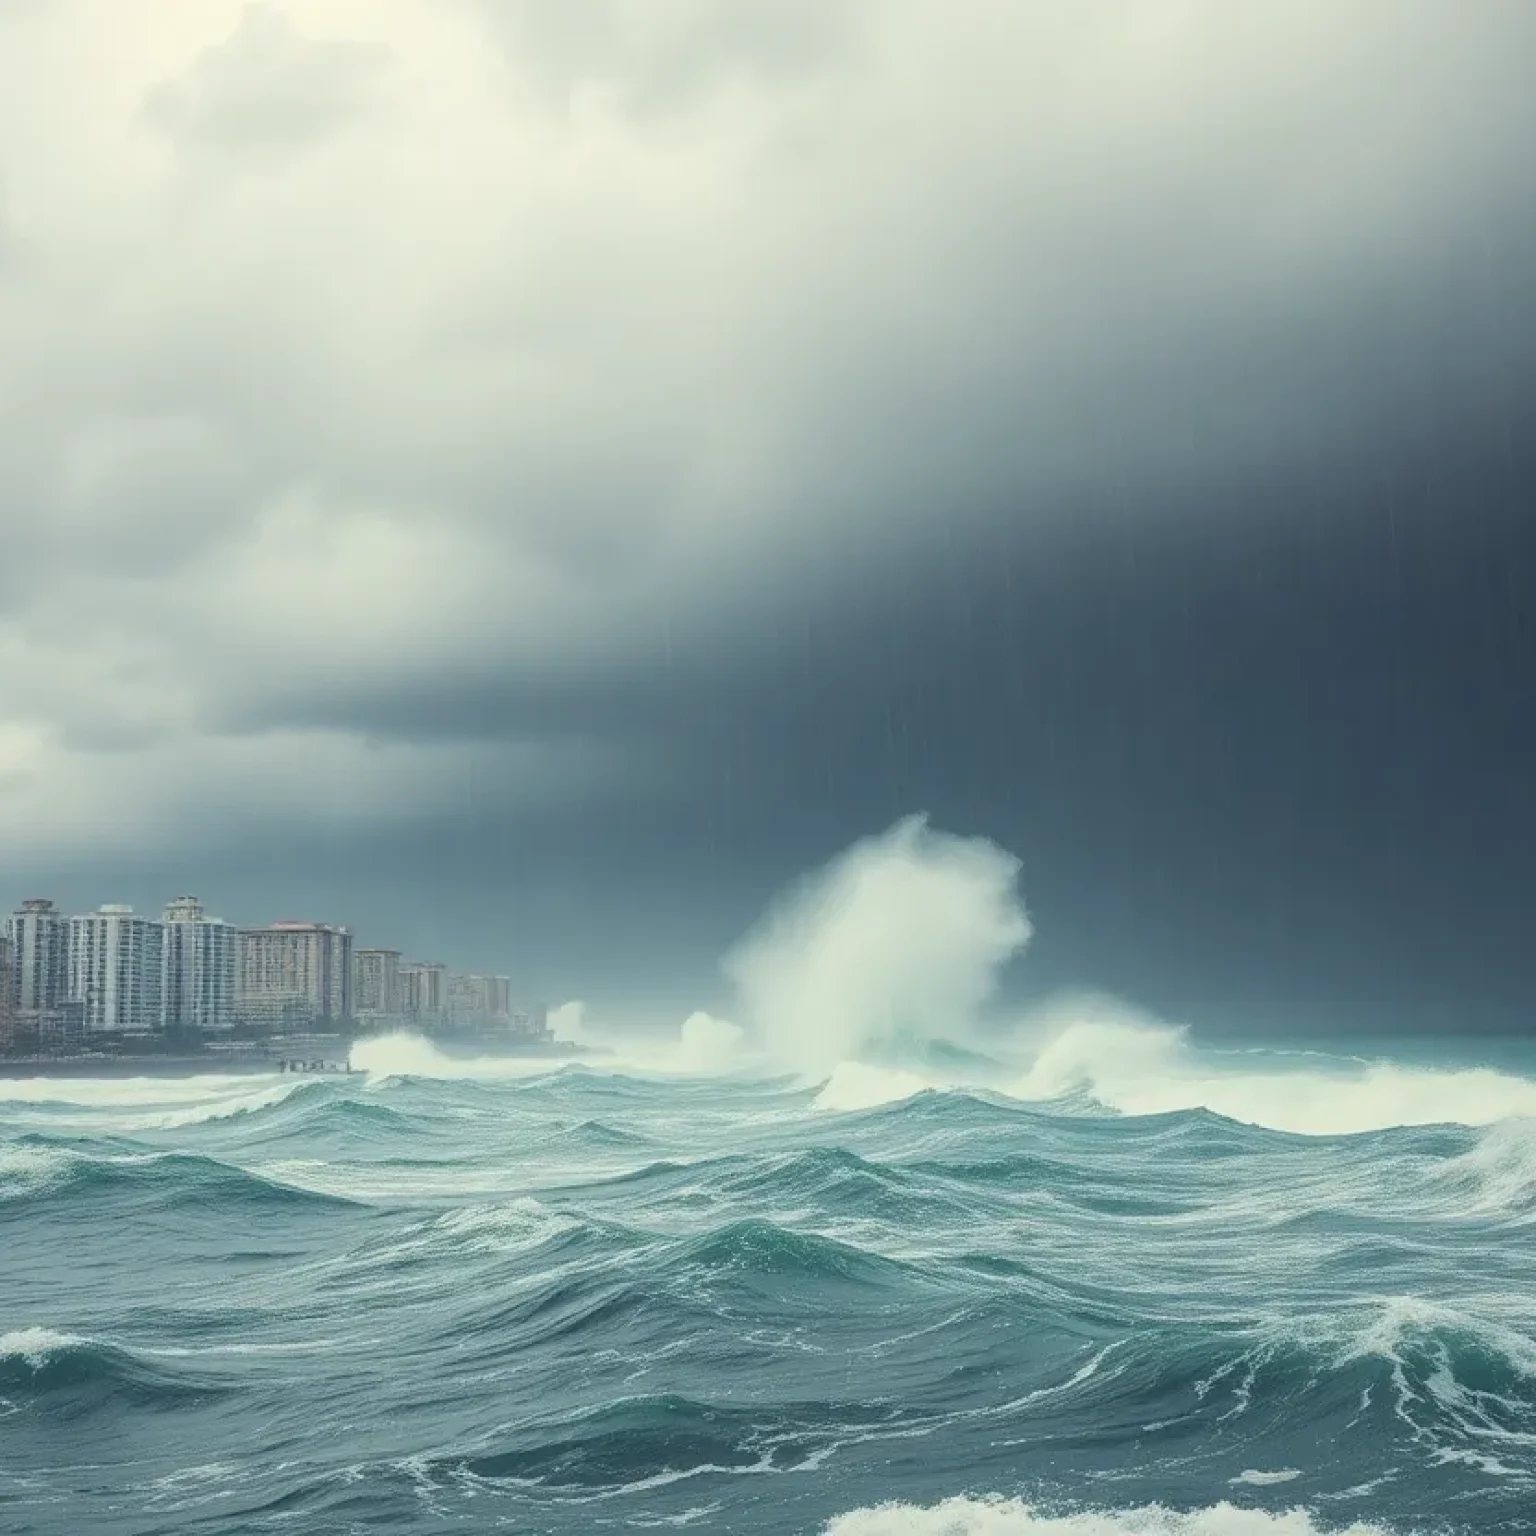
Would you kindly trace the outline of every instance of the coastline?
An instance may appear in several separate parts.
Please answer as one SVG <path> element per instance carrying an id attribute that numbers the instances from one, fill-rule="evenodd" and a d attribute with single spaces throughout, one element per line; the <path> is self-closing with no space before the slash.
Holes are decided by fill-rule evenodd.
<path id="1" fill-rule="evenodd" d="M 348 1068 L 352 1046 L 373 1037 L 359 1036 L 352 1040 L 271 1040 L 252 1043 L 249 1049 L 220 1047 L 170 1052 L 81 1051 L 0 1057 L 0 1081 L 64 1078 L 84 1079 L 185 1078 L 201 1076 L 283 1075 L 291 1063 L 324 1061 Z M 413 1035 L 450 1060 L 497 1059 L 564 1060 L 592 1055 L 586 1047 L 553 1040 L 490 1041 L 482 1037 Z"/>

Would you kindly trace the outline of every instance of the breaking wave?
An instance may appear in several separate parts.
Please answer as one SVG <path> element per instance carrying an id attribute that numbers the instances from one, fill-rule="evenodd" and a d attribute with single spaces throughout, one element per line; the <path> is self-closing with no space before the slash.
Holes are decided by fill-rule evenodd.
<path id="1" fill-rule="evenodd" d="M 1154 1506 L 1113 1512 L 1047 1513 L 1019 1500 L 954 1498 L 929 1507 L 892 1503 L 855 1511 L 835 1518 L 824 1528 L 824 1536 L 1324 1536 L 1384 1536 L 1381 1526 L 1355 1523 L 1340 1527 L 1317 1525 L 1309 1513 L 1300 1509 L 1274 1514 L 1224 1503 L 1184 1513 Z M 1263 1474 L 1247 1479 L 1256 1484 L 1263 1481 Z"/>
<path id="2" fill-rule="evenodd" d="M 142 1409 L 191 1408 L 225 1392 L 228 1386 L 209 1375 L 175 1369 L 124 1348 L 104 1342 L 34 1327 L 0 1334 L 0 1397 L 53 1417 L 65 1412 L 71 1417 L 117 1405 Z"/>
<path id="3" fill-rule="evenodd" d="M 1255 1070 L 1251 1053 L 1215 1053 L 1195 1048 L 1187 1031 L 1103 1014 L 1061 1023 L 1010 1091 L 1027 1100 L 1051 1100 L 1078 1089 L 1121 1114 L 1147 1115 L 1202 1107 L 1236 1120 L 1302 1134 L 1325 1135 L 1351 1134 L 1393 1127 L 1452 1123 L 1479 1126 L 1510 1118 L 1536 1116 L 1536 1080 L 1489 1069 L 1439 1069 L 1405 1066 L 1387 1061 L 1319 1061 L 1315 1053 Z"/>
<path id="4" fill-rule="evenodd" d="M 106 1201 L 119 1207 L 123 1202 L 167 1210 L 211 1203 L 228 1212 L 274 1205 L 289 1209 L 310 1205 L 323 1206 L 335 1203 L 335 1198 L 291 1186 L 206 1156 L 171 1152 L 93 1155 L 59 1147 L 32 1144 L 0 1148 L 0 1206 L 44 1199 L 56 1214 L 71 1206 Z"/>

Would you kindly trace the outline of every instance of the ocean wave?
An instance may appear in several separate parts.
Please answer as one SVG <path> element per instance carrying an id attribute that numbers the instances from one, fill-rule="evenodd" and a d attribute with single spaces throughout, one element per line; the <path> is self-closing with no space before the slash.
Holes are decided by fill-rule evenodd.
<path id="1" fill-rule="evenodd" d="M 1518 1460 L 1519 1466 L 1500 1464 L 1494 1476 L 1536 1482 L 1536 1340 L 1506 1323 L 1413 1298 L 1396 1299 L 1267 1322 L 1225 1341 L 1219 1333 L 1178 1330 L 1152 1351 L 1144 1350 L 1130 1385 L 1136 1400 L 1196 1414 L 1214 1426 L 1249 1425 L 1250 1443 L 1273 1449 L 1326 1431 L 1333 1443 L 1346 1446 L 1352 1435 L 1407 1442 L 1428 1465 L 1460 1461 L 1488 1474 L 1486 1460 L 1494 1451 Z"/>
<path id="2" fill-rule="evenodd" d="M 228 1391 L 230 1386 L 209 1374 L 171 1368 L 130 1349 L 96 1339 L 35 1327 L 0 1334 L 0 1392 L 25 1407 L 72 1416 L 114 1404 L 148 1407 L 192 1406 Z"/>
<path id="3" fill-rule="evenodd" d="M 582 1223 L 543 1236 L 535 1256 L 525 1250 L 521 1276 L 489 1285 L 484 1302 L 458 1308 L 443 1329 L 446 1339 L 474 1338 L 482 1361 L 517 1358 L 561 1344 L 627 1359 L 650 1349 L 672 1350 L 688 1340 L 718 1357 L 760 1358 L 760 1350 L 741 1335 L 777 1326 L 792 1327 L 823 1314 L 833 1298 L 854 1289 L 869 1298 L 897 1299 L 925 1283 L 901 1265 L 831 1239 L 788 1231 L 765 1221 L 745 1220 L 694 1238 L 670 1240 Z"/>
<path id="4" fill-rule="evenodd" d="M 894 1502 L 856 1510 L 833 1518 L 824 1528 L 822 1536 L 1323 1536 L 1386 1536 L 1383 1526 L 1356 1522 L 1342 1528 L 1319 1522 L 1301 1508 L 1275 1513 L 1222 1503 L 1186 1512 L 1152 1506 L 1116 1511 L 1090 1510 L 1050 1513 L 1018 1499 L 956 1497 L 928 1507 Z"/>
<path id="5" fill-rule="evenodd" d="M 450 1335 L 462 1330 L 491 1334 L 510 1317 L 516 1320 L 527 1290 L 563 1284 L 568 1273 L 581 1279 L 600 1278 L 603 1263 L 634 1239 L 626 1231 L 586 1218 L 554 1211 L 528 1196 L 506 1201 L 474 1203 L 425 1217 L 412 1218 L 316 1264 L 307 1272 L 306 1285 L 318 1294 L 368 1305 L 379 1299 L 427 1298 L 453 1305 L 444 1313 L 443 1327 Z M 506 1267 L 515 1261 L 520 1267 L 510 1274 Z"/>
<path id="6" fill-rule="evenodd" d="M 926 1158 L 904 1165 L 911 1172 L 967 1184 L 995 1185 L 1007 1188 L 1046 1187 L 1058 1190 L 1069 1189 L 1091 1176 L 1088 1171 L 1058 1159 L 1034 1152 L 1019 1152 L 978 1160 Z"/>
<path id="7" fill-rule="evenodd" d="M 269 1077 L 217 1075 L 179 1079 L 143 1078 L 117 1081 L 57 1078 L 7 1083 L 1 1091 L 13 1107 L 44 1118 L 51 1124 L 69 1124 L 106 1132 L 179 1131 L 210 1122 L 237 1118 L 281 1103 L 291 1095 L 319 1085 L 283 1078 L 275 1073 Z"/>
<path id="8" fill-rule="evenodd" d="M 1271 1132 L 1318 1137 L 1358 1135 L 1398 1127 L 1453 1125 L 1480 1127 L 1515 1119 L 1536 1119 L 1536 1079 L 1486 1067 L 1432 1067 L 1303 1053 L 1221 1052 L 1197 1048 L 1187 1030 L 1123 1017 L 1091 1017 L 1057 1025 L 1034 1045 L 1031 1062 L 1021 1074 L 979 1057 L 964 1073 L 931 1061 L 920 1068 L 850 1059 L 839 1063 L 821 1080 L 813 1101 L 816 1109 L 845 1116 L 902 1109 L 941 1096 L 1014 1104 L 1061 1118 L 1112 1115 L 1147 1118 L 1197 1112 Z"/>
<path id="9" fill-rule="evenodd" d="M 458 1207 L 416 1224 L 391 1237 L 379 1256 L 394 1260 L 423 1256 L 434 1258 L 467 1254 L 501 1254 L 524 1251 L 532 1244 L 540 1244 L 584 1226 L 577 1218 L 554 1210 L 534 1198 L 525 1196 L 502 1202 L 472 1204 Z"/>
<path id="10" fill-rule="evenodd" d="M 654 1139 L 631 1129 L 625 1129 L 614 1126 L 597 1119 L 587 1119 L 563 1130 L 559 1133 L 581 1146 L 604 1148 L 632 1148 L 654 1144 Z"/>
<path id="11" fill-rule="evenodd" d="M 764 1219 L 742 1219 L 698 1238 L 687 1240 L 675 1251 L 674 1262 L 692 1269 L 739 1276 L 773 1277 L 780 1282 L 793 1279 L 803 1283 L 848 1282 L 864 1285 L 893 1284 L 911 1276 L 912 1270 L 898 1262 L 824 1236 L 791 1230 Z"/>
<path id="12" fill-rule="evenodd" d="M 712 1403 L 673 1393 L 630 1397 L 596 1409 L 525 1424 L 502 1447 L 439 1460 L 433 1470 L 440 1476 L 464 1471 L 489 1483 L 577 1490 L 600 1489 L 636 1491 L 712 1474 L 789 1472 L 812 1466 L 833 1446 L 866 1429 L 894 1425 L 900 1413 L 858 1404 L 809 1400 L 770 1409 Z"/>
<path id="13" fill-rule="evenodd" d="M 650 1183 L 675 1181 L 679 1176 L 693 1177 L 696 1170 L 709 1160 L 692 1163 L 674 1159 L 662 1158 L 622 1172 L 606 1174 L 583 1182 L 580 1187 L 589 1194 L 611 1189 L 626 1189 L 633 1186 L 642 1186 Z M 738 1162 L 742 1159 L 731 1159 Z"/>
<path id="14" fill-rule="evenodd" d="M 755 1207 L 777 1213 L 814 1210 L 825 1216 L 871 1216 L 905 1225 L 927 1212 L 938 1215 L 949 1212 L 938 1193 L 900 1166 L 865 1159 L 850 1149 L 819 1145 L 787 1152 L 739 1153 L 688 1161 L 661 1159 L 615 1173 L 605 1173 L 564 1188 L 588 1200 L 621 1199 L 631 1207 L 657 1213 Z"/>
<path id="15" fill-rule="evenodd" d="M 1488 1127 L 1471 1148 L 1441 1163 L 1434 1174 L 1444 1196 L 1458 1214 L 1527 1221 L 1536 1220 L 1536 1118 L 1511 1119 Z"/>
<path id="16" fill-rule="evenodd" d="M 164 1209 L 205 1204 L 227 1211 L 272 1206 L 291 1208 L 350 1204 L 344 1198 L 295 1187 L 197 1153 L 153 1152 L 94 1155 L 63 1148 L 31 1145 L 0 1148 L 0 1207 L 46 1200 L 54 1213 L 93 1198 L 114 1200 L 129 1199 Z"/>
<path id="17" fill-rule="evenodd" d="M 858 1216 L 879 1219 L 903 1228 L 925 1219 L 948 1221 L 954 1206 L 920 1176 L 901 1166 L 868 1160 L 846 1147 L 816 1146 L 792 1153 L 696 1164 L 689 1170 L 697 1184 L 725 1205 L 813 1211 L 834 1218 Z"/>
<path id="18" fill-rule="evenodd" d="M 241 1129 L 243 1145 L 262 1145 L 296 1136 L 338 1140 L 353 1149 L 363 1140 L 392 1148 L 442 1132 L 450 1126 L 446 1117 L 408 1108 L 372 1095 L 361 1095 L 349 1086 L 316 1081 L 305 1085 L 287 1098 L 251 1111 Z"/>
<path id="19" fill-rule="evenodd" d="M 917 1092 L 893 1101 L 872 1105 L 848 1113 L 845 1123 L 855 1125 L 901 1126 L 915 1129 L 931 1125 L 947 1130 L 962 1126 L 973 1128 L 989 1127 L 1016 1128 L 1049 1116 L 1049 1108 L 971 1086 L 951 1087 L 926 1085 Z"/>

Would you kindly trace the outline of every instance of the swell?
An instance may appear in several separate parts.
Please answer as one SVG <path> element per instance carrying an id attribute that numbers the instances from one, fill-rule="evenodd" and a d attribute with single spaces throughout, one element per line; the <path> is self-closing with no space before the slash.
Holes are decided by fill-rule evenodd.
<path id="1" fill-rule="evenodd" d="M 232 1391 L 232 1384 L 208 1372 L 170 1366 L 131 1349 L 101 1340 L 33 1328 L 0 1334 L 0 1395 L 25 1409 L 55 1417 L 76 1417 L 115 1405 L 141 1409 L 190 1408 Z"/>
<path id="2" fill-rule="evenodd" d="M 433 1460 L 429 1471 L 438 1477 L 464 1472 L 484 1481 L 541 1486 L 551 1490 L 632 1487 L 640 1483 L 661 1484 L 712 1473 L 789 1471 L 805 1465 L 849 1433 L 850 1426 L 887 1426 L 904 1418 L 899 1410 L 874 1409 L 858 1403 L 814 1400 L 764 1410 L 705 1401 L 674 1393 L 640 1395 L 567 1417 L 530 1421 L 504 1443 Z"/>
<path id="3" fill-rule="evenodd" d="M 74 1210 L 85 1216 L 105 1205 L 113 1208 L 175 1210 L 195 1206 L 210 1207 L 234 1220 L 239 1212 L 273 1208 L 295 1211 L 353 1205 L 342 1197 L 297 1188 L 202 1154 L 177 1152 L 95 1153 L 37 1144 L 0 1149 L 0 1212 L 18 1214 L 35 1205 L 46 1204 L 53 1217 Z"/>
<path id="4" fill-rule="evenodd" d="M 1145 1458 L 1196 1459 L 1219 1482 L 1239 1482 L 1255 1468 L 1305 1465 L 1312 1489 L 1341 1496 L 1367 1455 L 1396 1442 L 1409 1463 L 1426 1460 L 1445 1466 L 1439 1490 L 1453 1501 L 1477 1489 L 1475 1467 L 1459 1478 L 1454 1466 L 1498 1451 L 1506 1484 L 1532 1482 L 1529 1464 L 1536 1437 L 1536 1382 L 1518 1348 L 1468 1320 L 1439 1320 L 1372 1340 L 1368 1328 L 1324 1338 L 1216 1328 L 1164 1327 L 1038 1352 L 1028 1366 L 998 1373 L 999 1350 L 1029 1360 L 1027 1344 L 1065 1325 L 1041 1315 L 1014 1316 L 1015 1338 L 997 1326 L 1005 1311 L 981 1306 L 888 1357 L 885 1371 L 857 1382 L 844 1367 L 808 1359 L 792 1374 L 763 1375 L 766 1361 L 676 1314 L 629 1345 L 632 1357 L 670 1338 L 686 1342 L 690 1355 L 735 1371 L 756 1364 L 751 1404 L 734 1404 L 728 1391 L 640 1395 L 600 1409 L 583 1403 L 533 1416 L 485 1445 L 438 1459 L 436 1470 L 556 1488 L 619 1488 L 735 1470 L 783 1471 L 823 1456 L 945 1434 L 955 1443 L 1014 1445 L 1016 1464 L 1044 1470 L 1065 1450 L 1084 1470 L 1117 1466 L 1126 1431 L 1136 1425 Z M 517 1319 L 514 1334 L 489 1349 L 491 1360 L 558 1344 L 568 1351 L 598 1351 L 633 1329 L 642 1304 L 635 1287 L 589 1280 L 551 1289 Z M 920 1397 L 900 1390 L 914 1363 L 943 1365 L 943 1377 Z M 493 1336 L 514 1319 L 484 1320 Z"/>
<path id="5" fill-rule="evenodd" d="M 442 1321 L 439 1342 L 471 1336 L 487 1358 L 567 1342 L 577 1347 L 633 1349 L 740 1327 L 740 1321 L 803 1323 L 835 1304 L 871 1306 L 908 1299 L 928 1283 L 909 1266 L 833 1239 L 749 1219 L 732 1222 L 694 1237 L 671 1240 L 608 1224 L 573 1221 L 547 1227 L 521 1250 L 522 1278 L 495 1288 L 489 1298 L 455 1310 Z"/>

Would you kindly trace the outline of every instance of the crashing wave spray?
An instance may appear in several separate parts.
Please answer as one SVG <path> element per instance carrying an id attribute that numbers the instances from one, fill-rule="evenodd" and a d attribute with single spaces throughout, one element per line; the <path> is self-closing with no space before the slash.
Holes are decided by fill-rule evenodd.
<path id="1" fill-rule="evenodd" d="M 410 1032 L 397 1032 L 357 1041 L 351 1049 L 351 1065 L 367 1073 L 372 1085 L 387 1078 L 404 1076 L 451 1079 L 460 1078 L 491 1079 L 532 1076 L 550 1071 L 551 1062 L 540 1058 L 486 1056 L 462 1059 L 444 1055 L 428 1039 Z"/>
<path id="2" fill-rule="evenodd" d="M 823 1077 L 845 1061 L 896 1056 L 912 1046 L 962 1035 L 995 991 L 1001 968 L 1024 948 L 1033 932 L 1017 888 L 1019 861 L 984 838 L 962 838 L 932 830 L 922 815 L 902 820 L 883 835 L 856 844 L 781 900 L 724 962 L 741 1001 L 741 1015 L 756 1043 L 774 1059 L 799 1071 Z"/>
<path id="3" fill-rule="evenodd" d="M 1077 1091 L 1122 1114 L 1149 1115 L 1203 1108 L 1235 1120 L 1299 1134 L 1342 1135 L 1400 1126 L 1451 1123 L 1480 1126 L 1516 1117 L 1536 1117 L 1536 1081 L 1486 1068 L 1413 1067 L 1396 1063 L 1258 1051 L 1201 1051 L 1186 1029 L 1148 1019 L 1112 999 L 1063 999 L 1036 1013 L 1025 1027 L 1040 1044 L 1027 1073 L 1007 1090 L 1027 1102 L 1051 1100 Z"/>

